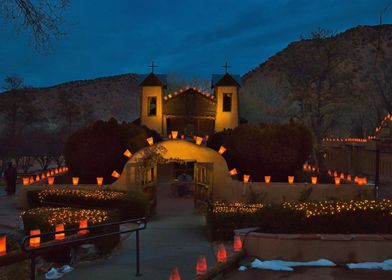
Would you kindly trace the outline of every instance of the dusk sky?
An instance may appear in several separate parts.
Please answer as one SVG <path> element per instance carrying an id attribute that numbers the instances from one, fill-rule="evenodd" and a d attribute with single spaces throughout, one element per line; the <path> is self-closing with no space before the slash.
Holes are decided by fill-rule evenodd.
<path id="1" fill-rule="evenodd" d="M 0 20 L 0 80 L 7 75 L 17 74 L 24 78 L 26 84 L 33 86 L 48 86 L 73 80 L 94 78 L 125 73 L 144 73 L 149 71 L 148 65 L 153 59 L 159 66 L 157 73 L 181 73 L 188 77 L 208 77 L 213 73 L 219 73 L 223 71 L 221 67 L 227 60 L 232 67 L 231 73 L 244 74 L 287 46 L 291 42 L 319 27 L 340 32 L 358 25 L 375 25 L 383 8 L 391 1 L 385 0 L 284 0 L 266 1 L 200 0 L 196 1 L 184 0 L 137 1 L 125 0 L 71 0 L 71 5 L 64 15 L 65 22 L 61 29 L 67 34 L 54 42 L 52 52 L 45 55 L 36 52 L 27 32 L 16 33 L 13 25 Z M 392 7 L 384 16 L 384 23 L 392 23 Z"/>

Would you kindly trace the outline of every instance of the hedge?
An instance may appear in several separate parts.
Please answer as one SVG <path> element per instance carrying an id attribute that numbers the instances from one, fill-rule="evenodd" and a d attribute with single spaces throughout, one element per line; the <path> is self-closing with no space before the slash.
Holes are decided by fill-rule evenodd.
<path id="1" fill-rule="evenodd" d="M 121 171 L 128 159 L 123 155 L 124 151 L 128 149 L 133 153 L 148 145 L 146 138 L 150 137 L 154 137 L 154 143 L 161 141 L 160 135 L 156 132 L 144 126 L 140 126 L 130 123 L 119 123 L 113 118 L 108 121 L 96 121 L 93 125 L 79 129 L 71 135 L 67 140 L 63 151 L 66 163 L 72 176 L 80 177 L 79 184 L 96 184 L 96 177 L 103 177 L 105 184 L 110 184 L 116 179 L 111 176 L 113 170 Z"/>
<path id="2" fill-rule="evenodd" d="M 119 211 L 119 215 L 120 219 L 128 219 L 139 218 L 148 216 L 149 210 L 149 202 L 145 194 L 137 192 L 123 192 L 104 190 L 86 190 L 66 188 L 49 188 L 51 189 L 37 190 L 29 190 L 27 193 L 27 197 L 30 208 L 53 205 L 70 206 L 81 208 L 115 209 Z"/>
<path id="3" fill-rule="evenodd" d="M 312 233 L 339 234 L 363 234 L 392 233 L 392 200 L 373 201 L 365 200 L 363 201 L 352 201 L 348 202 L 332 201 L 316 202 L 294 203 L 284 203 L 280 205 L 268 204 L 270 205 L 263 205 L 251 211 L 245 210 L 235 210 L 231 211 L 230 209 L 238 209 L 237 206 L 223 205 L 225 204 L 216 205 L 207 212 L 207 225 L 210 235 L 213 240 L 228 240 L 232 239 L 234 229 L 250 227 L 260 227 L 259 231 L 267 233 L 298 234 Z"/>
<path id="4" fill-rule="evenodd" d="M 230 169 L 236 168 L 241 179 L 244 174 L 250 175 L 252 181 L 264 181 L 264 176 L 270 174 L 272 181 L 286 182 L 288 175 L 296 175 L 296 179 L 302 172 L 302 168 L 303 164 L 309 157 L 312 151 L 312 136 L 309 130 L 305 126 L 292 122 L 285 124 L 265 124 L 255 125 L 247 124 L 241 125 L 235 128 L 222 131 L 210 136 L 206 146 L 218 151 L 220 146 L 224 146 L 227 150 L 223 155 Z"/>
<path id="5" fill-rule="evenodd" d="M 89 226 L 118 221 L 118 215 L 117 211 L 112 211 L 93 209 L 78 209 L 67 207 L 42 207 L 32 209 L 22 212 L 21 216 L 23 220 L 24 230 L 25 235 L 29 235 L 31 229 L 40 229 L 41 233 L 51 232 L 55 231 L 55 226 L 62 223 L 66 229 L 77 229 L 79 226 L 79 221 L 87 218 Z M 71 247 L 62 247 L 51 250 L 43 255 L 46 260 L 57 263 L 69 263 L 70 253 Z M 112 236 L 92 241 L 100 251 L 101 255 L 107 255 L 120 241 L 120 236 Z M 89 231 L 91 235 L 118 231 L 119 226 L 113 226 L 106 228 L 100 228 Z M 54 235 L 49 237 L 41 238 L 41 243 L 55 239 Z"/>

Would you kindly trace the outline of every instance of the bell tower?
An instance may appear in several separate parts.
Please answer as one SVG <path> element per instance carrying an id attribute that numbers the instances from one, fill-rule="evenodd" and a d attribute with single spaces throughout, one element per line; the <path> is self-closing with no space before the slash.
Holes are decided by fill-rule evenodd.
<path id="1" fill-rule="evenodd" d="M 166 75 L 155 74 L 154 69 L 155 65 L 152 63 L 151 67 L 152 69 L 151 73 L 146 75 L 142 76 L 139 83 L 141 100 L 140 101 L 141 106 L 140 115 L 140 124 L 145 126 L 156 131 L 162 135 L 163 133 L 163 113 L 162 106 L 164 90 L 167 86 L 166 81 Z"/>
<path id="2" fill-rule="evenodd" d="M 234 128 L 239 125 L 239 96 L 238 94 L 240 86 L 240 79 L 239 75 L 230 75 L 227 71 L 228 66 L 226 62 L 225 69 L 226 67 L 226 73 L 222 75 L 212 75 L 212 87 L 214 91 L 216 102 L 215 130 L 217 132 L 221 131 L 225 129 Z"/>

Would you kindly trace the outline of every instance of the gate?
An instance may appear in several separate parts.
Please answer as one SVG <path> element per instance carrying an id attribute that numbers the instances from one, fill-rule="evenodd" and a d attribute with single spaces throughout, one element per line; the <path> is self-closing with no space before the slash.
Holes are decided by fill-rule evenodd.
<path id="1" fill-rule="evenodd" d="M 194 200 L 195 208 L 202 210 L 206 210 L 208 203 L 213 201 L 213 163 L 196 162 L 194 165 L 194 185 L 195 183 Z"/>

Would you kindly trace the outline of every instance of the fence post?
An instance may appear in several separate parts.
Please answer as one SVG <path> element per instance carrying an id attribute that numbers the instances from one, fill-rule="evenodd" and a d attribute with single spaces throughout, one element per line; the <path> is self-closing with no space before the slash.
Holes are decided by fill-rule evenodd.
<path id="1" fill-rule="evenodd" d="M 35 257 L 34 253 L 31 253 L 31 257 L 30 272 L 30 280 L 35 280 L 35 272 L 36 268 L 35 261 Z"/>
<path id="2" fill-rule="evenodd" d="M 141 276 L 140 269 L 140 250 L 139 245 L 140 247 L 139 241 L 140 243 L 139 236 L 139 230 L 137 230 L 136 233 L 136 276 Z"/>

